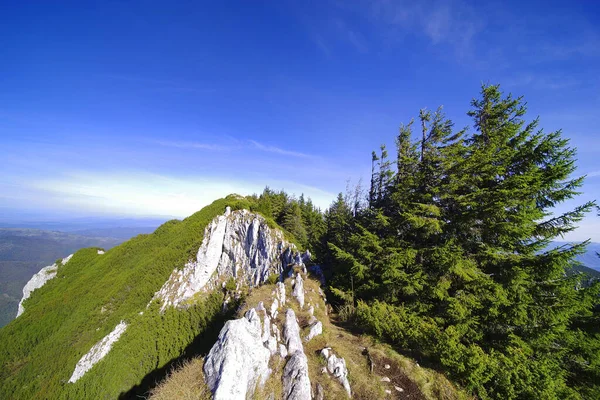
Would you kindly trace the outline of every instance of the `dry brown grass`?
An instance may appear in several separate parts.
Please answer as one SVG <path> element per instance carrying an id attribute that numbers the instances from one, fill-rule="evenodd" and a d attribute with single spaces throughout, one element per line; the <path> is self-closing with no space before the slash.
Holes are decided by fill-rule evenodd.
<path id="1" fill-rule="evenodd" d="M 205 383 L 203 372 L 203 364 L 204 362 L 202 358 L 195 358 L 185 362 L 172 370 L 166 378 L 154 389 L 153 389 L 149 398 L 152 400 L 208 400 L 212 399 L 212 395 Z"/>
<path id="2" fill-rule="evenodd" d="M 300 323 L 302 338 L 308 333 L 309 306 L 313 304 L 315 317 L 323 323 L 323 333 L 303 345 L 307 356 L 311 383 L 315 394 L 317 382 L 323 386 L 326 399 L 345 399 L 347 396 L 342 386 L 335 378 L 321 372 L 326 363 L 319 353 L 322 348 L 331 347 L 336 354 L 344 358 L 348 367 L 353 399 L 367 400 L 382 399 L 417 399 L 470 400 L 474 398 L 454 385 L 443 375 L 435 371 L 421 367 L 413 360 L 397 353 L 392 347 L 377 342 L 368 335 L 355 335 L 332 323 L 327 313 L 326 304 L 319 294 L 319 281 L 309 278 L 305 282 L 305 305 L 303 310 L 292 296 L 291 278 L 285 281 L 287 302 L 284 307 L 280 307 L 278 316 L 274 321 L 283 333 L 283 323 L 285 319 L 285 309 L 292 308 L 295 312 Z M 157 400 L 176 399 L 211 399 L 211 393 L 205 386 L 202 370 L 203 360 L 198 358 L 190 361 L 171 373 L 168 378 L 153 391 L 151 399 Z M 269 399 L 272 393 L 275 399 L 281 399 L 283 391 L 282 382 L 282 372 L 286 361 L 274 355 L 269 364 L 272 371 L 264 386 L 256 389 L 253 398 L 257 400 Z M 251 290 L 237 313 L 240 318 L 248 309 L 255 307 L 261 300 L 268 310 L 274 298 L 274 285 L 266 285 Z M 362 352 L 367 347 L 376 365 L 372 374 L 366 357 Z M 403 387 L 404 393 L 397 392 L 393 386 Z M 391 379 L 390 383 L 380 381 L 384 376 Z M 390 364 L 389 370 L 384 368 L 384 364 Z M 390 389 L 391 394 L 385 392 Z"/>

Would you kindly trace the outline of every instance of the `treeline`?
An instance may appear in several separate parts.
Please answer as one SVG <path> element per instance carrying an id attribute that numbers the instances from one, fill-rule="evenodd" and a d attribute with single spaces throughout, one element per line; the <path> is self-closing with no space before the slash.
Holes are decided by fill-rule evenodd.
<path id="1" fill-rule="evenodd" d="M 322 238 L 326 229 L 325 221 L 321 210 L 315 206 L 310 198 L 306 199 L 303 193 L 299 198 L 289 195 L 284 191 L 274 191 L 267 186 L 260 195 L 252 195 L 247 198 L 254 204 L 252 209 L 259 212 L 264 216 L 273 220 L 288 233 L 292 235 L 292 240 L 304 249 L 308 249 L 317 258 L 323 251 L 323 247 Z"/>
<path id="2" fill-rule="evenodd" d="M 564 273 L 573 265 L 575 256 L 585 250 L 586 242 L 547 251 L 549 242 L 575 229 L 577 222 L 596 205 L 587 202 L 564 214 L 553 214 L 555 206 L 577 196 L 584 177 L 572 178 L 575 168 L 575 151 L 558 132 L 545 133 L 538 125 L 538 120 L 525 121 L 526 106 L 522 99 L 503 95 L 498 86 L 485 86 L 468 113 L 475 128 L 458 130 L 439 108 L 436 112 L 421 110 L 418 119 L 400 127 L 393 157 L 384 146 L 372 156 L 372 177 L 365 200 L 359 190 L 345 197 L 340 195 L 324 216 L 325 231 L 317 243 L 326 245 L 321 254 L 330 276 L 330 292 L 341 306 L 348 321 L 426 362 L 439 366 L 482 399 L 516 399 L 600 398 L 600 352 L 599 283 L 583 288 L 581 275 Z M 412 140 L 415 129 L 420 140 Z"/>

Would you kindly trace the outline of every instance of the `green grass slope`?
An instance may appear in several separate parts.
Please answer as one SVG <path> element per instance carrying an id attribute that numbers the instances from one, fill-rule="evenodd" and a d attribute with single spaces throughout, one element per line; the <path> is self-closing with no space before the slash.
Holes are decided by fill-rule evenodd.
<path id="1" fill-rule="evenodd" d="M 29 279 L 43 267 L 50 265 L 58 258 L 64 257 L 82 248 L 96 246 L 108 249 L 121 243 L 125 240 L 108 237 L 95 237 L 83 236 L 69 233 L 31 229 L 10 228 L 8 229 L 0 228 L 0 328 L 14 319 L 17 313 L 17 306 L 22 297 L 22 289 Z"/>
<path id="2" fill-rule="evenodd" d="M 233 209 L 251 208 L 250 202 L 235 195 L 215 202 L 182 221 L 169 221 L 149 235 L 140 235 L 100 255 L 95 248 L 79 250 L 68 263 L 58 269 L 57 277 L 33 293 L 25 303 L 25 313 L 0 330 L 0 399 L 23 399 L 44 398 L 110 399 L 137 395 L 144 387 L 144 377 L 165 366 L 199 341 L 207 328 L 220 328 L 222 293 L 216 293 L 184 311 L 168 311 L 161 315 L 155 305 L 146 310 L 146 305 L 176 267 L 180 268 L 194 256 L 202 242 L 204 229 L 215 216 L 222 214 L 228 205 Z M 130 325 L 109 354 L 76 383 L 67 383 L 79 359 L 96 343 L 111 331 L 123 319 Z"/>

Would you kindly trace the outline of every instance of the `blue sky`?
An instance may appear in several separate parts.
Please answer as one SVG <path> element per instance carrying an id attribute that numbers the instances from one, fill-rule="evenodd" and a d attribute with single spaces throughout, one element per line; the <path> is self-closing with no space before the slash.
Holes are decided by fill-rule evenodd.
<path id="1" fill-rule="evenodd" d="M 0 210 L 4 217 L 18 213 L 56 218 L 92 215 L 187 216 L 216 198 L 234 192 L 245 194 L 261 191 L 265 185 L 311 196 L 316 203 L 325 208 L 337 192 L 345 190 L 347 180 L 368 179 L 371 150 L 386 142 L 391 147 L 399 125 L 417 115 L 420 108 L 442 106 L 458 127 L 472 125 L 465 115 L 482 82 L 500 83 L 505 91 L 524 96 L 529 105 L 529 117 L 539 116 L 546 131 L 561 129 L 578 149 L 578 174 L 589 174 L 582 196 L 562 209 L 600 196 L 600 7 L 592 1 L 564 2 L 366 1 L 322 1 L 157 2 L 147 1 L 2 2 L 0 6 Z M 591 216 L 567 240 L 600 239 L 600 217 Z"/>

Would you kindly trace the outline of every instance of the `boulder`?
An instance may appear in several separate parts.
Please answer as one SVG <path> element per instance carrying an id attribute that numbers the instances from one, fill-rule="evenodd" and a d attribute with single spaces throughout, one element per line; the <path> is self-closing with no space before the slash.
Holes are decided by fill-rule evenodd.
<path id="1" fill-rule="evenodd" d="M 287 349 L 289 354 L 293 354 L 294 352 L 299 351 L 303 352 L 303 346 L 300 337 L 300 329 L 294 312 L 291 308 L 286 311 L 286 317 L 284 325 L 284 338 Z"/>
<path id="2" fill-rule="evenodd" d="M 283 375 L 283 398 L 286 400 L 311 400 L 311 386 L 308 371 L 308 365 L 306 356 L 302 350 L 298 350 L 292 354 L 284 368 Z"/>
<path id="3" fill-rule="evenodd" d="M 327 368 L 328 372 L 334 376 L 342 385 L 346 391 L 349 397 L 351 397 L 351 390 L 349 382 L 347 377 L 348 375 L 348 370 L 344 359 L 335 355 L 331 348 L 325 348 L 321 350 L 321 355 L 326 359 L 327 363 Z"/>
<path id="4" fill-rule="evenodd" d="M 252 395 L 256 387 L 264 384 L 270 373 L 268 365 L 271 354 L 270 350 L 265 347 L 262 336 L 262 330 L 260 318 L 255 309 L 250 309 L 244 318 L 228 321 L 221 331 L 216 342 L 206 357 L 204 367 L 204 374 L 207 385 L 212 392 L 215 400 L 243 399 Z"/>
<path id="5" fill-rule="evenodd" d="M 296 277 L 294 285 L 292 294 L 297 300 L 300 305 L 301 310 L 304 306 L 305 297 L 303 280 L 301 275 L 299 272 Z"/>
<path id="6" fill-rule="evenodd" d="M 317 321 L 311 325 L 308 334 L 304 339 L 306 343 L 316 336 L 322 334 L 323 326 L 321 322 Z"/>

